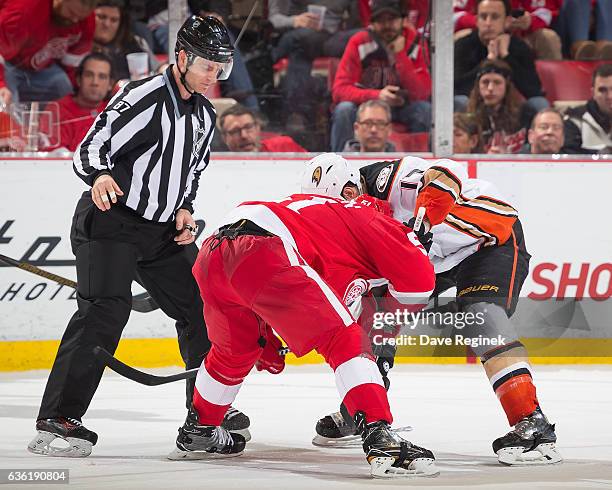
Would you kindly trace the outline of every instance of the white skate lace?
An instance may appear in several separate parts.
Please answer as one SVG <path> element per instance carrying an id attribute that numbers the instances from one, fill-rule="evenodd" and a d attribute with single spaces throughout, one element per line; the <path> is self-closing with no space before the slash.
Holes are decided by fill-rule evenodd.
<path id="1" fill-rule="evenodd" d="M 66 421 L 67 420 L 77 426 L 82 426 L 82 423 L 76 419 L 72 418 L 66 417 Z"/>
<path id="2" fill-rule="evenodd" d="M 233 446 L 233 439 L 229 431 L 219 426 L 215 427 L 215 428 L 211 437 L 213 440 L 223 447 Z"/>

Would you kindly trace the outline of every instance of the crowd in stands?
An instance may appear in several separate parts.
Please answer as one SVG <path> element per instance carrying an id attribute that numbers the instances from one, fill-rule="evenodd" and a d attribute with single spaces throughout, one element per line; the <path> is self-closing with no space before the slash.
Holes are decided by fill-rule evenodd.
<path id="1" fill-rule="evenodd" d="M 236 52 L 232 74 L 206 95 L 218 102 L 217 134 L 213 144 L 216 151 L 260 152 L 344 151 L 357 152 L 427 151 L 432 120 L 430 31 L 432 0 L 266 0 L 260 6 Z M 611 153 L 612 141 L 612 0 L 454 0 L 454 152 L 496 154 Z M 0 0 L 0 150 L 18 151 L 25 148 L 21 113 L 39 111 L 37 150 L 51 151 L 60 148 L 73 152 L 111 96 L 131 78 L 128 54 L 144 53 L 148 62 L 148 76 L 165 70 L 168 60 L 168 0 Z M 567 69 L 587 72 L 592 90 L 582 90 L 574 100 L 554 100 L 549 79 L 540 76 L 551 64 L 578 63 Z M 248 13 L 240 10 L 242 3 L 228 0 L 188 0 L 190 12 L 200 16 L 212 15 L 228 25 L 235 39 Z"/>

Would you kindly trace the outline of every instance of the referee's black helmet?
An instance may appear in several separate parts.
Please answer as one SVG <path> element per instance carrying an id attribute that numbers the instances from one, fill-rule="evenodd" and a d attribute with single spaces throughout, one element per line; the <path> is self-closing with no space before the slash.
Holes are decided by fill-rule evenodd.
<path id="1" fill-rule="evenodd" d="M 227 63 L 233 60 L 234 47 L 230 39 L 228 31 L 225 25 L 214 17 L 209 16 L 205 17 L 201 17 L 193 15 L 184 22 L 177 34 L 177 39 L 175 49 L 175 53 L 177 57 L 180 50 L 184 50 L 188 54 L 192 54 L 208 60 L 223 63 Z"/>

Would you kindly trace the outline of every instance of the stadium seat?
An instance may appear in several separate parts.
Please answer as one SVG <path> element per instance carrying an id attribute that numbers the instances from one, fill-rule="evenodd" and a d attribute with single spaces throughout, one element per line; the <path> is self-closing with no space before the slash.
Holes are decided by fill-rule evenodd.
<path id="1" fill-rule="evenodd" d="M 328 90 L 331 92 L 333 88 L 333 85 L 338 66 L 340 62 L 340 58 L 329 58 L 328 71 Z"/>
<path id="2" fill-rule="evenodd" d="M 321 57 L 315 59 L 313 62 L 312 75 L 320 75 L 329 77 L 330 69 L 333 69 L 335 74 L 335 67 L 332 66 L 334 62 L 338 62 L 338 58 Z M 285 74 L 288 64 L 288 58 L 283 58 L 273 65 L 275 86 L 278 86 L 280 81 L 281 76 Z"/>
<path id="3" fill-rule="evenodd" d="M 389 137 L 389 141 L 394 144 L 398 152 L 425 152 L 429 151 L 429 133 L 425 132 L 417 133 L 397 132 L 393 131 Z"/>
<path id="4" fill-rule="evenodd" d="M 591 97 L 592 74 L 595 69 L 601 62 L 599 61 L 564 61 L 536 60 L 536 69 L 540 78 L 546 97 L 551 104 L 557 101 L 584 101 Z"/>

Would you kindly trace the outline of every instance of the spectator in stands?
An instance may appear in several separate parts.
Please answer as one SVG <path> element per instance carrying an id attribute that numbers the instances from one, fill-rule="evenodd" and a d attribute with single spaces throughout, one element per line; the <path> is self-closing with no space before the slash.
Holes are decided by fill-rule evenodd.
<path id="1" fill-rule="evenodd" d="M 291 137 L 278 135 L 263 139 L 261 137 L 261 121 L 258 115 L 252 110 L 244 106 L 237 104 L 232 106 L 223 113 L 220 118 L 219 125 L 221 129 L 223 140 L 229 151 L 236 152 L 306 152 L 306 150 L 296 143 Z"/>
<path id="2" fill-rule="evenodd" d="M 453 152 L 457 154 L 481 153 L 480 142 L 480 137 L 478 124 L 474 115 L 466 113 L 455 113 L 453 117 L 454 128 L 453 129 Z"/>
<path id="3" fill-rule="evenodd" d="M 526 104 L 521 104 L 517 93 L 511 80 L 512 75 L 509 65 L 503 61 L 497 60 L 487 60 L 481 66 L 476 78 L 476 82 L 470 96 L 468 104 L 468 112 L 473 113 L 476 119 L 481 137 L 482 146 L 485 153 L 495 154 L 518 153 L 525 142 L 527 132 L 533 112 Z"/>
<path id="4" fill-rule="evenodd" d="M 598 67 L 593 73 L 592 98 L 586 105 L 566 110 L 565 133 L 566 146 L 571 153 L 612 153 L 612 64 L 605 64 Z"/>
<path id="5" fill-rule="evenodd" d="M 74 71 L 86 53 L 90 52 L 95 26 L 93 11 L 96 0 L 52 0 L 43 1 L 29 0 L 13 1 L 1 0 L 0 5 L 0 99 L 6 103 L 24 101 L 46 101 L 59 99 L 73 90 Z"/>
<path id="6" fill-rule="evenodd" d="M 123 0 L 98 0 L 95 11 L 96 25 L 93 50 L 107 55 L 113 61 L 113 69 L 117 79 L 129 79 L 130 75 L 126 55 L 130 53 L 143 52 L 148 54 L 150 72 L 160 69 L 160 64 L 155 57 L 150 47 L 144 39 L 132 33 L 129 15 Z"/>
<path id="7" fill-rule="evenodd" d="M 545 108 L 537 113 L 533 119 L 528 134 L 528 142 L 520 153 L 527 153 L 536 155 L 541 154 L 553 154 L 568 153 L 563 149 L 564 143 L 564 128 L 563 117 L 560 112 L 553 108 Z"/>
<path id="8" fill-rule="evenodd" d="M 241 104 L 257 111 L 259 106 L 254 87 L 243 57 L 239 49 L 236 49 L 234 53 L 233 66 L 230 76 L 227 80 L 219 82 L 223 97 L 232 98 L 236 100 Z M 228 18 L 232 11 L 231 1 L 227 0 L 189 0 L 189 4 L 193 13 L 202 17 L 209 16 L 215 17 L 226 25 L 228 25 Z M 230 30 L 230 37 L 233 43 L 236 40 Z"/>
<path id="9" fill-rule="evenodd" d="M 351 138 L 358 105 L 368 100 L 377 99 L 384 101 L 392 108 L 392 121 L 405 124 L 411 132 L 428 132 L 431 125 L 431 105 L 428 100 L 431 94 L 431 80 L 426 60 L 426 51 L 419 42 L 419 37 L 414 30 L 402 27 L 402 14 L 399 1 L 393 0 L 374 0 L 372 6 L 371 26 L 368 30 L 360 32 L 351 37 L 338 67 L 333 86 L 333 101 L 337 104 L 333 112 L 331 135 L 331 149 L 335 152 L 342 151 L 347 140 Z"/>
<path id="10" fill-rule="evenodd" d="M 344 152 L 392 152 L 396 151 L 395 146 L 388 139 L 391 132 L 391 110 L 388 104 L 382 100 L 372 99 L 361 104 L 357 110 L 354 126 L 354 138 L 347 141 L 343 149 Z"/>
<path id="11" fill-rule="evenodd" d="M 537 59 L 549 59 L 558 60 L 562 59 L 561 50 L 561 41 L 557 33 L 551 28 L 558 16 L 562 0 L 511 0 L 511 16 L 507 20 L 507 30 L 513 34 L 523 39 L 533 50 Z M 457 0 L 453 2 L 456 39 L 468 34 L 472 29 L 476 28 L 476 8 L 477 0 Z"/>
<path id="12" fill-rule="evenodd" d="M 410 26 L 414 29 L 417 30 L 425 27 L 430 13 L 430 0 L 403 0 L 402 4 L 405 9 L 406 15 L 404 19 L 404 24 Z M 458 0 L 455 0 L 454 4 Z"/>
<path id="13" fill-rule="evenodd" d="M 569 54 L 573 59 L 582 60 L 592 60 L 597 59 L 612 60 L 612 0 L 595 0 L 591 1 L 581 0 L 563 0 L 563 4 L 559 18 L 558 30 L 565 44 L 569 49 Z M 591 29 L 591 18 L 594 13 L 594 41 L 589 40 L 589 33 Z"/>
<path id="14" fill-rule="evenodd" d="M 160 54 L 168 55 L 169 28 L 168 23 L 169 12 L 168 7 L 168 0 L 126 0 L 126 7 L 130 13 L 132 21 L 132 31 L 137 35 L 145 39 L 154 52 Z M 191 6 L 191 0 L 188 2 Z"/>
<path id="15" fill-rule="evenodd" d="M 91 53 L 84 58 L 77 70 L 77 92 L 73 95 L 67 95 L 58 102 L 59 108 L 59 141 L 55 144 L 50 144 L 44 149 L 48 151 L 57 148 L 65 148 L 73 152 L 83 139 L 99 113 L 103 111 L 107 104 L 107 98 L 113 85 L 112 60 L 103 53 Z M 41 128 L 43 133 L 48 133 L 45 128 Z"/>
<path id="16" fill-rule="evenodd" d="M 453 17 L 455 37 L 455 41 L 471 33 L 472 30 L 476 29 L 476 0 L 453 0 Z"/>
<path id="17" fill-rule="evenodd" d="M 296 128 L 306 127 L 313 114 L 316 102 L 313 95 L 316 91 L 316 85 L 311 75 L 313 60 L 318 57 L 341 57 L 350 36 L 362 28 L 359 18 L 357 2 L 348 0 L 268 0 L 269 19 L 275 29 L 283 32 L 276 47 L 272 50 L 272 61 L 275 63 L 284 58 L 288 58 L 287 71 L 283 90 L 286 100 L 288 119 Z M 322 18 L 308 11 L 312 7 L 326 8 Z M 343 25 L 345 15 L 347 19 L 347 30 Z"/>
<path id="18" fill-rule="evenodd" d="M 505 33 L 505 29 L 512 23 L 510 0 L 478 0 L 477 9 L 477 29 L 470 34 L 456 41 L 454 62 L 455 68 L 455 109 L 460 112 L 464 110 L 468 95 L 474 86 L 481 63 L 485 60 L 504 60 L 512 69 L 514 83 L 519 92 L 526 98 L 534 113 L 550 105 L 543 95 L 540 80 L 536 71 L 532 52 L 527 44 L 516 36 Z"/>

